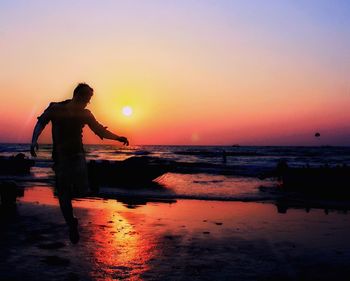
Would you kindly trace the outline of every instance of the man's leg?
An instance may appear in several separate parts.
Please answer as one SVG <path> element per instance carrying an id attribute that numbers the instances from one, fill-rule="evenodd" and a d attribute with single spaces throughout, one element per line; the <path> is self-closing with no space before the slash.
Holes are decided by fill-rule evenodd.
<path id="1" fill-rule="evenodd" d="M 59 198 L 60 207 L 63 215 L 69 228 L 69 237 L 72 243 L 74 244 L 78 243 L 80 236 L 79 237 L 78 225 L 78 221 L 74 216 L 73 214 L 72 201 L 70 194 L 70 192 L 59 192 L 58 196 Z M 68 190 L 70 189 L 69 187 Z"/>
<path id="2" fill-rule="evenodd" d="M 69 236 L 72 243 L 75 244 L 79 241 L 78 221 L 73 214 L 71 186 L 69 172 L 64 173 L 64 169 L 68 167 L 63 167 L 63 169 L 56 168 L 55 173 L 56 171 L 56 187 L 61 211 L 66 222 L 69 228 Z"/>
<path id="3" fill-rule="evenodd" d="M 61 211 L 65 220 L 68 225 L 71 224 L 74 219 L 72 203 L 71 199 L 70 192 L 60 191 L 58 191 L 58 197 Z"/>

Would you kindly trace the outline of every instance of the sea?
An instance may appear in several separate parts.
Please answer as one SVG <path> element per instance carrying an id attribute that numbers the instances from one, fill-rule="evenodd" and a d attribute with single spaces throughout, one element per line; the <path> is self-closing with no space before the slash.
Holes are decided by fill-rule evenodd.
<path id="1" fill-rule="evenodd" d="M 88 161 L 95 160 L 122 161 L 131 157 L 142 157 L 146 156 L 157 157 L 163 160 L 175 161 L 175 163 L 190 163 L 185 172 L 168 172 L 156 179 L 154 184 L 138 186 L 134 188 L 118 186 L 102 186 L 100 190 L 101 196 L 111 198 L 127 197 L 136 198 L 181 199 L 216 200 L 225 201 L 256 201 L 273 200 L 280 196 L 278 179 L 265 176 L 275 169 L 278 163 L 283 160 L 291 167 L 312 167 L 350 165 L 350 147 L 322 146 L 315 147 L 271 146 L 180 146 L 146 145 L 123 147 L 116 145 L 85 145 L 86 157 Z M 0 176 L 0 180 L 14 180 L 23 187 L 54 186 L 54 174 L 52 170 L 51 145 L 40 145 L 37 157 L 29 175 L 19 176 Z M 30 160 L 29 144 L 0 144 L 0 157 L 6 157 L 13 156 L 19 153 L 24 153 Z M 138 171 L 134 170 L 136 178 Z"/>

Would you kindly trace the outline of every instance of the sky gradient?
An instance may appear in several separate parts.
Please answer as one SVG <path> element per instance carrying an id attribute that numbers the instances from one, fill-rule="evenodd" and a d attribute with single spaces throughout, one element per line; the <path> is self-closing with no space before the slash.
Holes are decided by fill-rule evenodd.
<path id="1" fill-rule="evenodd" d="M 129 137 L 131 144 L 140 144 L 287 145 L 350 145 L 350 2 L 337 0 L 285 1 L 221 1 L 163 1 L 87 1 L 34 1 L 1 0 L 0 5 L 0 137 L 0 142 L 29 142 L 36 118 L 51 101 L 60 101 L 71 97 L 74 88 L 78 82 L 86 82 L 96 90 L 89 108 L 100 122 L 116 133 Z M 85 143 L 100 143 L 99 138 L 87 130 L 84 139 Z M 122 116 L 122 107 L 132 106 L 133 116 Z M 50 130 L 46 129 L 39 142 L 50 142 Z M 314 137 L 315 132 L 322 133 L 319 139 Z"/>

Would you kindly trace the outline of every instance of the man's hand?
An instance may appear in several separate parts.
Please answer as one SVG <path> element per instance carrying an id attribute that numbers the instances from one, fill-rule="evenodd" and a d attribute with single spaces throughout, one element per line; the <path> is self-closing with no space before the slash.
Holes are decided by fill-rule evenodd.
<path id="1" fill-rule="evenodd" d="M 121 136 L 117 138 L 118 141 L 124 143 L 122 144 L 128 146 L 129 144 L 129 142 L 127 138 L 122 136 Z"/>
<path id="2" fill-rule="evenodd" d="M 36 150 L 40 149 L 39 148 L 38 143 L 36 142 L 34 143 L 32 143 L 30 148 L 30 152 L 33 157 L 37 157 Z"/>

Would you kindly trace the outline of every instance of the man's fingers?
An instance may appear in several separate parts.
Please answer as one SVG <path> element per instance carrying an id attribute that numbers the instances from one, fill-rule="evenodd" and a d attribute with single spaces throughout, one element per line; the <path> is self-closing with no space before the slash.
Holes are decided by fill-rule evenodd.
<path id="1" fill-rule="evenodd" d="M 129 144 L 129 142 L 127 138 L 125 137 L 121 137 L 120 136 L 119 141 L 123 143 L 123 145 L 124 145 L 128 146 Z"/>

